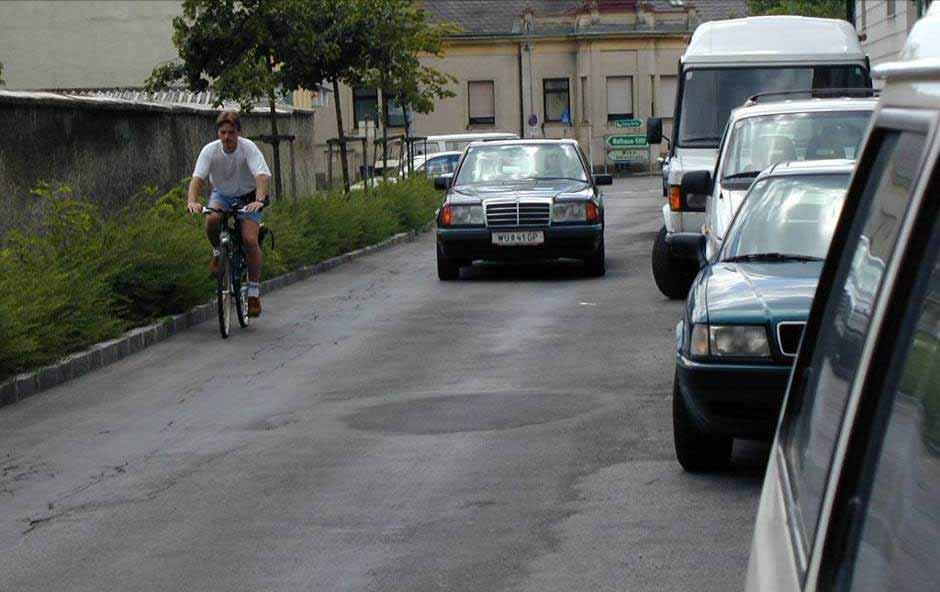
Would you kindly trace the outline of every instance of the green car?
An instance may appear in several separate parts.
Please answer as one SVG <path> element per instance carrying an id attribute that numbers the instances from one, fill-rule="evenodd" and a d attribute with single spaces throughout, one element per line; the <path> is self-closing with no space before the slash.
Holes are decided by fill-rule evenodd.
<path id="1" fill-rule="evenodd" d="M 670 248 L 676 257 L 700 262 L 701 269 L 689 290 L 683 317 L 676 329 L 677 345 L 673 401 L 674 441 L 679 462 L 688 471 L 720 469 L 730 462 L 733 438 L 771 439 L 823 265 L 855 162 L 841 159 L 807 162 L 786 162 L 770 167 L 756 179 L 734 219 L 722 245 L 711 260 L 705 261 L 705 236 L 696 234 L 676 234 L 670 237 Z"/>

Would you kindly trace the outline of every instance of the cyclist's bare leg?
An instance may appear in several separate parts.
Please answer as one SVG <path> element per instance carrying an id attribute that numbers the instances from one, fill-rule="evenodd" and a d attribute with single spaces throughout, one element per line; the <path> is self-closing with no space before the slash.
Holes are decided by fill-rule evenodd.
<path id="1" fill-rule="evenodd" d="M 222 216 L 217 213 L 213 213 L 206 216 L 206 232 L 208 239 L 214 248 L 218 248 L 220 240 L 220 229 Z"/>
<path id="2" fill-rule="evenodd" d="M 246 219 L 240 221 L 242 240 L 242 246 L 245 253 L 248 265 L 248 271 L 249 281 L 256 284 L 260 281 L 262 261 L 262 254 L 259 246 L 258 239 L 260 227 L 256 222 Z"/>

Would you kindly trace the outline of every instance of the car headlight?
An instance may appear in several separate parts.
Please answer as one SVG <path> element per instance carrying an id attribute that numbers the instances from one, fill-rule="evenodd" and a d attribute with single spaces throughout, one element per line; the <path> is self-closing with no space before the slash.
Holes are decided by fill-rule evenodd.
<path id="1" fill-rule="evenodd" d="M 580 201 L 568 202 L 555 203 L 553 206 L 553 222 L 584 222 L 586 219 L 586 202 Z"/>
<path id="2" fill-rule="evenodd" d="M 452 212 L 451 225 L 484 225 L 484 211 L 482 205 L 453 205 L 451 209 Z"/>
<path id="3" fill-rule="evenodd" d="M 762 326 L 730 325 L 709 325 L 709 344 L 710 354 L 714 356 L 741 357 L 770 357 L 770 349 L 766 329 Z"/>

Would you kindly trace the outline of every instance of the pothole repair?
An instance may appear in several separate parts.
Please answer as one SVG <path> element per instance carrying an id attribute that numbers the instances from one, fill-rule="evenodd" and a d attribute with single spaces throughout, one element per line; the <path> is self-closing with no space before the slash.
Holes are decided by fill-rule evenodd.
<path id="1" fill-rule="evenodd" d="M 363 409 L 344 418 L 347 424 L 354 429 L 379 432 L 424 435 L 512 429 L 524 426 L 542 424 L 571 418 L 596 408 L 598 404 L 593 397 L 581 395 L 549 394 L 508 392 L 499 393 L 447 395 L 378 405 Z"/>

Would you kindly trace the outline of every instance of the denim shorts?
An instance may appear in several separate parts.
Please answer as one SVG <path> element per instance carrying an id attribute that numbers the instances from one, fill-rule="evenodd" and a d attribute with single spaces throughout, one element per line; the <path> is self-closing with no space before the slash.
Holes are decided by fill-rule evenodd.
<path id="1" fill-rule="evenodd" d="M 255 194 L 247 194 L 243 196 L 230 197 L 220 194 L 217 190 L 213 189 L 211 193 L 208 206 L 211 208 L 219 209 L 227 211 L 240 209 L 253 200 Z M 262 221 L 262 211 L 248 213 L 246 212 L 238 212 L 237 216 L 239 220 L 250 220 L 260 225 Z"/>

